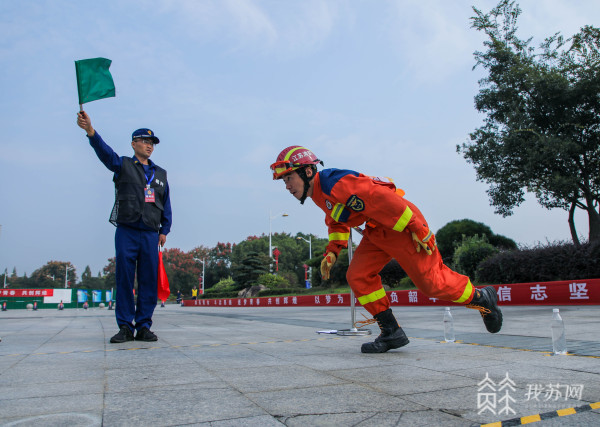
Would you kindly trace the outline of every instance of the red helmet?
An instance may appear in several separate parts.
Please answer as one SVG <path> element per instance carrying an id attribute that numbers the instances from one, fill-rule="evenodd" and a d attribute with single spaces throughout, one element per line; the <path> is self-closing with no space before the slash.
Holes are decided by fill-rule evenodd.
<path id="1" fill-rule="evenodd" d="M 278 156 L 275 163 L 273 163 L 270 167 L 273 173 L 273 180 L 281 179 L 285 175 L 301 167 L 308 165 L 312 165 L 323 164 L 323 162 L 319 160 L 313 152 L 306 148 L 301 146 L 291 146 L 284 149 Z"/>

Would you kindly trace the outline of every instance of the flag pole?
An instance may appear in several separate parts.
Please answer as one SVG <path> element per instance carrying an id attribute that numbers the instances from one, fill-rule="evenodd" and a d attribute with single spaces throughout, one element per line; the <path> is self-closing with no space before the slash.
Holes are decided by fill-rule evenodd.
<path id="1" fill-rule="evenodd" d="M 371 334 L 371 330 L 366 329 L 364 330 L 356 328 L 355 323 L 356 323 L 355 304 L 355 295 L 352 289 L 350 289 L 350 310 L 351 322 L 350 329 L 342 329 L 337 331 L 337 335 L 348 336 L 362 336 Z M 353 255 L 352 228 L 351 227 L 349 231 L 348 247 L 348 251 L 349 265 L 352 261 Z M 362 231 L 357 227 L 355 228 L 362 236 Z"/>

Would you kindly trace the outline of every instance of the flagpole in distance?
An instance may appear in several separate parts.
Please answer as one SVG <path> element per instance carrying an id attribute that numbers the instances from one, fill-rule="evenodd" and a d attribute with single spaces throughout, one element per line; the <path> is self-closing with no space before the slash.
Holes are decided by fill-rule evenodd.
<path id="1" fill-rule="evenodd" d="M 361 336 L 370 335 L 372 332 L 368 329 L 359 329 L 355 327 L 356 322 L 355 305 L 355 295 L 352 289 L 350 291 L 350 309 L 351 325 L 350 329 L 342 329 L 337 331 L 337 335 L 348 336 Z M 349 264 L 351 263 L 353 255 L 352 229 L 351 227 L 349 233 L 348 246 L 348 250 Z M 357 228 L 355 229 L 361 234 L 363 233 Z"/>

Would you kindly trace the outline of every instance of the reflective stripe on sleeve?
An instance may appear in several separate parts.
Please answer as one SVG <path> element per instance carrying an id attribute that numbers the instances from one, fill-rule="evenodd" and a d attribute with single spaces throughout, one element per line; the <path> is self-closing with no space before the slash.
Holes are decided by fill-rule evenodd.
<path id="1" fill-rule="evenodd" d="M 378 290 L 371 293 L 370 294 L 359 297 L 358 298 L 359 303 L 364 306 L 365 305 L 383 298 L 386 297 L 386 293 L 384 288 L 382 288 Z"/>
<path id="2" fill-rule="evenodd" d="M 411 209 L 407 206 L 404 212 L 399 219 L 395 225 L 394 224 L 393 230 L 400 232 L 402 232 L 405 228 L 409 222 L 412 217 L 413 214 Z"/>
<path id="3" fill-rule="evenodd" d="M 332 233 L 330 234 L 329 235 L 329 241 L 342 240 L 347 241 L 349 238 L 349 233 Z"/>
<path id="4" fill-rule="evenodd" d="M 471 295 L 473 291 L 473 286 L 470 280 L 468 278 L 468 282 L 463 293 L 459 299 L 453 301 L 453 302 L 458 303 L 464 303 Z"/>
<path id="5" fill-rule="evenodd" d="M 338 203 L 333 207 L 332 211 L 331 216 L 336 222 L 340 222 L 340 217 L 344 211 L 345 206 L 343 204 L 339 203 Z"/>

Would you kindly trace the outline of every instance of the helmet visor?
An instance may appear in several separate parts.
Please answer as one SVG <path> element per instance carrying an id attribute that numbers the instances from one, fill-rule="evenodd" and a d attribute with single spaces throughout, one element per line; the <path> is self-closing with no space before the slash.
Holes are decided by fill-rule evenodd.
<path id="1" fill-rule="evenodd" d="M 273 173 L 273 179 L 275 180 L 279 179 L 284 175 L 298 168 L 301 164 L 294 164 L 287 160 L 281 160 L 283 161 L 278 161 L 272 164 L 270 168 Z"/>

